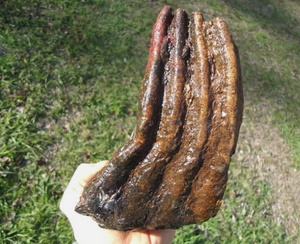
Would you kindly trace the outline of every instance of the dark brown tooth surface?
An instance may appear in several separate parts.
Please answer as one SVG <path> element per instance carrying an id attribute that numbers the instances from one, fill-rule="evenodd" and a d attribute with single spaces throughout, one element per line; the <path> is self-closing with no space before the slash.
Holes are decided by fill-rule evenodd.
<path id="1" fill-rule="evenodd" d="M 160 56 L 161 47 L 172 19 L 172 12 L 170 6 L 165 6 L 160 13 L 153 28 L 151 43 L 148 62 L 142 86 L 140 90 L 139 99 L 139 105 L 137 122 L 133 138 L 116 151 L 110 160 L 108 166 L 104 169 L 96 174 L 95 176 L 85 187 L 80 201 L 76 207 L 77 212 L 94 217 L 101 226 L 105 222 L 109 222 L 112 217 L 111 213 L 118 194 L 119 189 L 126 181 L 132 169 L 147 155 L 155 140 L 161 112 L 163 93 L 163 84 L 162 84 L 164 69 L 164 65 Z"/>
<path id="2" fill-rule="evenodd" d="M 204 160 L 203 165 L 198 173 L 192 186 L 191 192 L 185 204 L 186 212 L 185 224 L 205 221 L 216 215 L 221 205 L 224 192 L 226 187 L 228 170 L 231 157 L 234 152 L 237 140 L 239 128 L 241 123 L 243 104 L 241 78 L 240 74 L 239 61 L 237 57 L 237 51 L 225 21 L 219 18 L 217 18 L 212 21 L 204 23 L 204 38 L 208 51 L 208 56 L 211 69 L 211 88 L 213 100 L 212 109 L 212 127 L 206 147 L 207 147 Z"/>
<path id="3" fill-rule="evenodd" d="M 149 217 L 147 227 L 151 229 L 156 227 L 163 226 L 166 228 L 177 228 L 183 220 L 185 211 L 184 207 L 184 203 L 189 193 L 192 182 L 203 163 L 202 158 L 204 157 L 205 147 L 210 130 L 211 122 L 211 104 L 209 90 L 210 86 L 209 77 L 210 79 L 208 57 L 203 35 L 203 16 L 198 12 L 192 13 L 189 28 L 189 40 L 191 53 L 188 68 L 189 78 L 186 84 L 185 90 L 187 110 L 182 141 L 179 152 L 173 157 L 172 161 L 168 164 L 164 173 L 161 185 L 152 203 Z"/>
<path id="4" fill-rule="evenodd" d="M 181 9 L 177 9 L 169 30 L 169 47 L 170 57 L 165 67 L 165 71 L 164 82 L 165 86 L 161 118 L 158 133 L 156 138 L 156 142 L 151 150 L 144 160 L 136 167 L 130 176 L 128 181 L 125 185 L 120 198 L 117 203 L 117 227 L 125 230 L 136 229 L 143 226 L 148 214 L 150 206 L 147 205 L 155 191 L 159 186 L 165 167 L 175 153 L 181 142 L 182 128 L 185 112 L 185 104 L 183 92 L 185 82 L 186 66 L 182 58 L 182 53 L 188 31 L 188 23 L 187 14 Z"/>
<path id="5" fill-rule="evenodd" d="M 234 43 L 230 32 L 224 20 L 217 18 L 207 23 L 199 12 L 192 13 L 190 23 L 184 10 L 178 9 L 173 17 L 170 7 L 165 6 L 160 13 L 153 29 L 148 63 L 139 96 L 139 108 L 137 122 L 133 138 L 115 152 L 107 167 L 102 170 L 85 186 L 82 197 L 76 207 L 77 212 L 93 217 L 101 227 L 126 231 L 136 231 L 171 228 L 175 229 L 186 224 L 202 222 L 216 215 L 221 205 L 224 192 L 226 187 L 229 164 L 236 147 L 243 111 L 243 95 L 238 50 Z"/>

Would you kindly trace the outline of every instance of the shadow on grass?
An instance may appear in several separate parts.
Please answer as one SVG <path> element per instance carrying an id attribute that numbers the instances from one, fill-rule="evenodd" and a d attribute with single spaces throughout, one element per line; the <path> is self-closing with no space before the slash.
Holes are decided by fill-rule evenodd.
<path id="1" fill-rule="evenodd" d="M 278 101 L 284 96 L 287 104 L 297 91 L 298 86 L 297 75 L 299 79 L 299 72 L 297 67 L 300 63 L 294 63 L 292 60 L 299 61 L 300 46 L 299 44 L 300 24 L 294 16 L 289 13 L 283 1 L 259 0 L 252 1 L 246 0 L 239 1 L 235 0 L 225 0 L 224 2 L 231 8 L 238 12 L 242 16 L 248 16 L 256 23 L 256 27 L 249 27 L 245 32 L 243 39 L 239 38 L 240 42 L 239 48 L 243 58 L 244 87 L 252 87 L 254 83 L 257 87 L 257 94 L 250 94 L 250 97 L 257 99 L 257 95 L 269 98 L 281 105 L 282 101 Z M 250 56 L 252 52 L 256 56 Z"/>
<path id="2" fill-rule="evenodd" d="M 289 144 L 294 155 L 293 161 L 298 169 L 300 165 L 300 159 L 297 152 L 300 148 L 300 119 L 299 115 L 300 99 L 298 92 L 300 88 L 299 80 L 300 76 L 298 67 L 300 63 L 300 47 L 299 43 L 300 27 L 299 19 L 288 10 L 292 5 L 288 6 L 287 4 L 293 4 L 298 8 L 300 3 L 292 2 L 264 0 L 260 1 L 256 0 L 252 1 L 246 0 L 239 1 L 235 0 L 225 0 L 224 3 L 236 14 L 236 18 L 240 19 L 241 24 L 232 23 L 235 29 L 234 36 L 239 47 L 242 62 L 243 80 L 245 95 L 245 99 L 256 105 L 259 110 L 255 112 L 262 116 L 269 112 L 273 113 L 272 123 L 279 128 L 284 138 Z M 219 4 L 219 1 L 212 1 L 212 3 Z"/>
<path id="3" fill-rule="evenodd" d="M 281 35 L 289 35 L 290 38 L 297 39 L 300 32 L 299 24 L 295 16 L 291 15 L 289 11 L 286 8 L 284 1 L 276 0 L 252 0 L 254 1 L 248 0 L 224 0 L 224 3 L 236 10 L 237 10 L 244 15 L 249 15 L 253 18 L 258 22 L 259 22 L 261 27 L 267 29 L 272 29 L 276 32 Z"/>

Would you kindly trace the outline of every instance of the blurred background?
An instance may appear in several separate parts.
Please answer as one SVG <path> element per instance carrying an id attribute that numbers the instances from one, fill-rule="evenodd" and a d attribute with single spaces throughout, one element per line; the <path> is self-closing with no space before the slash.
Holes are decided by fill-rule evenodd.
<path id="1" fill-rule="evenodd" d="M 300 44 L 300 2 L 296 0 L 208 0 L 196 1 L 170 0 L 166 1 L 76 0 L 0 0 L 0 188 L 0 243 L 72 243 L 73 237 L 70 225 L 58 208 L 62 194 L 79 163 L 93 163 L 110 158 L 115 149 L 129 138 L 135 124 L 137 111 L 137 96 L 147 62 L 152 28 L 158 14 L 164 5 L 185 9 L 189 15 L 193 11 L 201 11 L 207 21 L 219 16 L 226 20 L 240 52 L 245 100 L 244 118 L 237 150 L 230 167 L 229 181 L 221 211 L 206 223 L 182 227 L 176 232 L 174 244 L 227 243 L 300 243 L 300 115 Z"/>

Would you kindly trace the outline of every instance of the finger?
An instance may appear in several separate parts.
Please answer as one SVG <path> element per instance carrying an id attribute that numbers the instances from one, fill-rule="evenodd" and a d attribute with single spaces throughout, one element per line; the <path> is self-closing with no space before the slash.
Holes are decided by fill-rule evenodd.
<path id="1" fill-rule="evenodd" d="M 149 231 L 145 231 L 141 232 L 122 232 L 126 234 L 127 235 L 123 236 L 123 244 L 158 244 L 158 242 L 151 242 L 150 238 Z"/>
<path id="2" fill-rule="evenodd" d="M 102 161 L 95 164 L 81 164 L 78 168 L 81 166 L 82 168 L 82 172 L 79 173 L 80 178 L 81 176 L 81 181 L 85 184 L 92 179 L 95 174 L 107 165 L 109 161 Z"/>
<path id="3" fill-rule="evenodd" d="M 80 164 L 76 170 L 72 178 L 63 195 L 60 205 L 61 210 L 67 217 L 72 226 L 74 232 L 75 238 L 78 244 L 83 244 L 87 243 L 91 244 L 102 243 L 103 239 L 107 243 L 119 243 L 123 240 L 126 233 L 110 230 L 100 229 L 98 225 L 91 217 L 83 216 L 75 212 L 74 209 L 77 203 L 78 202 L 84 186 L 95 174 L 107 165 L 108 161 L 103 161 L 95 164 Z"/>
<path id="4" fill-rule="evenodd" d="M 104 167 L 105 167 L 108 162 L 109 161 L 104 161 L 94 164 L 80 164 L 76 170 L 72 178 L 63 195 L 62 199 L 60 203 L 60 209 L 68 218 L 74 214 L 75 213 L 74 209 L 78 201 L 83 190 L 84 185 L 100 170 Z"/>
<path id="5" fill-rule="evenodd" d="M 125 238 L 127 234 L 126 232 L 122 232 L 114 230 L 111 230 L 101 229 L 95 221 L 90 217 L 84 216 L 74 212 L 73 216 L 69 218 L 70 223 L 71 223 L 74 234 L 74 236 L 78 244 L 95 244 L 108 243 L 115 244 L 122 243 Z"/>
<path id="6" fill-rule="evenodd" d="M 67 188 L 70 187 L 81 194 L 83 190 L 83 188 L 89 180 L 91 180 L 95 174 L 107 165 L 108 161 L 101 161 L 101 162 L 94 164 L 80 164 L 76 170 Z"/>
<path id="7" fill-rule="evenodd" d="M 175 230 L 169 229 L 164 229 L 166 230 L 161 230 L 149 231 L 149 234 L 151 242 L 149 243 L 162 244 L 171 244 L 173 240 L 175 234 Z"/>

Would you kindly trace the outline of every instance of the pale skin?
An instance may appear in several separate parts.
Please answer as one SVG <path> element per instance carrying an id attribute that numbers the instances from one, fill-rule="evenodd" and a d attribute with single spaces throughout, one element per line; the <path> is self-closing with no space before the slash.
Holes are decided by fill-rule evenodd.
<path id="1" fill-rule="evenodd" d="M 94 164 L 81 164 L 76 170 L 63 195 L 60 205 L 60 209 L 68 218 L 72 226 L 75 238 L 78 244 L 97 244 L 101 243 L 114 244 L 171 244 L 176 230 L 154 230 L 139 232 L 125 232 L 113 230 L 102 229 L 98 225 L 92 218 L 81 215 L 74 211 L 75 207 L 78 202 L 84 187 L 89 180 L 100 170 L 107 165 L 108 161 L 104 161 Z"/>

